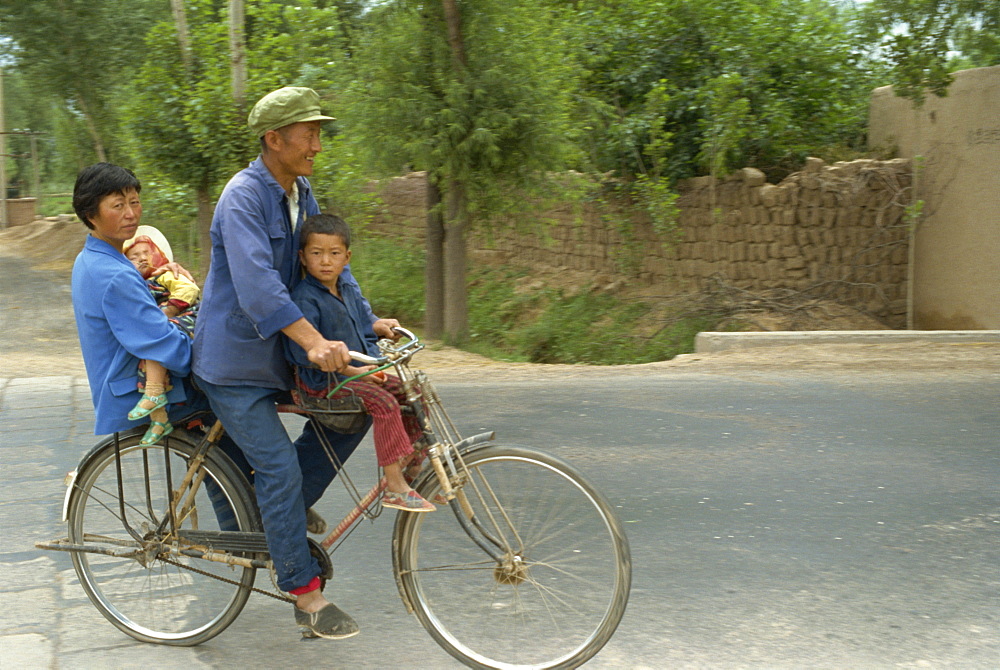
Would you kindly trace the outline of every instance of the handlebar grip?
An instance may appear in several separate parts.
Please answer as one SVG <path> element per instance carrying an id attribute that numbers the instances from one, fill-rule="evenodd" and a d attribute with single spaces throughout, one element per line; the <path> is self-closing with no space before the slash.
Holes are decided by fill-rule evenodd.
<path id="1" fill-rule="evenodd" d="M 401 326 L 398 326 L 393 328 L 394 331 L 400 333 L 412 342 L 418 339 L 414 333 L 405 328 Z"/>
<path id="2" fill-rule="evenodd" d="M 367 365 L 380 365 L 382 361 L 378 358 L 370 356 L 369 355 L 353 351 L 347 352 L 352 359 Z"/>

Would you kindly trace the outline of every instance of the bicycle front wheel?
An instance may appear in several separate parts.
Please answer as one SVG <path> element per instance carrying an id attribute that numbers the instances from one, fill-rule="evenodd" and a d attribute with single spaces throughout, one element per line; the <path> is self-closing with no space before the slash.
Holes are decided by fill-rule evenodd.
<path id="1" fill-rule="evenodd" d="M 250 594 L 256 571 L 251 568 L 231 566 L 181 555 L 173 534 L 158 530 L 168 509 L 169 480 L 175 489 L 180 485 L 195 448 L 192 436 L 178 430 L 162 443 L 145 447 L 138 444 L 142 434 L 125 435 L 119 440 L 120 474 L 112 441 L 93 451 L 78 471 L 68 510 L 69 536 L 72 543 L 122 553 L 129 557 L 74 551 L 71 556 L 81 585 L 97 609 L 120 630 L 141 641 L 178 646 L 192 646 L 212 638 L 226 628 L 240 613 Z M 228 460 L 210 452 L 202 465 L 205 478 L 197 488 L 191 513 L 176 523 L 177 530 L 260 530 L 259 516 L 249 497 L 245 479 Z M 137 539 L 126 530 L 126 523 L 142 538 Z"/>
<path id="2" fill-rule="evenodd" d="M 622 618 L 630 590 L 631 566 L 628 544 L 620 523 L 607 501 L 570 466 L 547 454 L 523 448 L 491 446 L 475 449 L 464 456 L 470 476 L 463 489 L 487 542 L 501 547 L 505 558 L 499 563 L 477 546 L 446 507 L 431 513 L 398 515 L 394 540 L 394 563 L 403 594 L 425 628 L 452 656 L 475 668 L 574 668 L 592 657 L 607 643 Z M 416 486 L 428 498 L 440 490 L 436 477 L 429 471 Z"/>

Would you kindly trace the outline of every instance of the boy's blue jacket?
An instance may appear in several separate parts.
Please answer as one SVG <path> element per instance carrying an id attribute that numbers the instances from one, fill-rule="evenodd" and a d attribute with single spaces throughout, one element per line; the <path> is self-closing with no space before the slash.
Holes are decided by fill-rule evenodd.
<path id="1" fill-rule="evenodd" d="M 364 298 L 356 281 L 346 281 L 343 272 L 338 280 L 339 298 L 333 295 L 320 281 L 308 274 L 292 291 L 292 298 L 305 317 L 326 339 L 343 341 L 350 350 L 378 356 L 377 337 L 372 328 L 374 320 L 368 301 Z M 327 373 L 309 367 L 310 363 L 303 348 L 285 337 L 287 358 L 299 368 L 300 379 L 313 390 L 321 391 L 329 385 L 329 379 Z M 342 375 L 336 375 L 337 379 L 343 379 Z"/>

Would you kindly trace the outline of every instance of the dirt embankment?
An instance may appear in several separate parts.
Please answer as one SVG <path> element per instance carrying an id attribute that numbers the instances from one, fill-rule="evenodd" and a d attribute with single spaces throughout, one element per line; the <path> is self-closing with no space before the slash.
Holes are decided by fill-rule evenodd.
<path id="1" fill-rule="evenodd" d="M 679 374 L 736 374 L 778 370 L 811 373 L 819 370 L 853 372 L 907 371 L 946 375 L 1000 374 L 1000 344 L 945 344 L 923 343 L 872 345 L 804 345 L 733 352 L 682 355 L 670 361 L 626 366 L 543 365 L 497 361 L 432 342 L 416 361 L 439 381 L 472 381 L 484 377 L 513 381 L 550 380 L 572 376 L 593 376 L 595 380 L 608 374 L 651 376 Z M 74 220 L 40 222 L 0 232 L 0 349 L 0 377 L 32 377 L 68 374 L 84 376 L 70 300 L 69 275 L 73 261 L 85 239 L 86 229 Z M 873 325 L 836 310 L 820 309 L 813 312 L 811 329 L 824 330 L 851 329 L 871 329 Z M 760 319 L 768 324 L 760 329 L 781 330 L 780 316 L 761 313 Z M 820 319 L 825 312 L 830 315 L 826 323 Z"/>

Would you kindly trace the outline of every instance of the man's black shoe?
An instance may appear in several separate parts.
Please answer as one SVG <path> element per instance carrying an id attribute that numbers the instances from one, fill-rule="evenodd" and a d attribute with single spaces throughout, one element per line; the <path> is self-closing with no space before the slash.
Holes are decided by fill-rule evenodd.
<path id="1" fill-rule="evenodd" d="M 315 613 L 308 613 L 295 606 L 295 619 L 302 631 L 303 637 L 319 637 L 327 639 L 343 639 L 355 636 L 361 631 L 351 616 L 340 610 L 334 603 L 329 603 Z"/>

